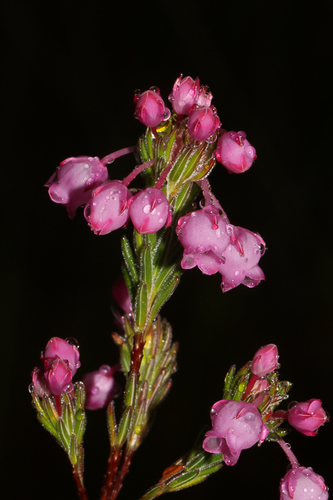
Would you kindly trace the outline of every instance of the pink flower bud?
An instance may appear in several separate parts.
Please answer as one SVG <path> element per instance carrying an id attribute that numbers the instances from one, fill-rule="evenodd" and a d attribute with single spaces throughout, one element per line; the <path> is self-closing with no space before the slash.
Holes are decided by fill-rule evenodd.
<path id="1" fill-rule="evenodd" d="M 46 384 L 50 391 L 55 395 L 59 395 L 65 392 L 71 391 L 73 389 L 72 378 L 72 373 L 70 369 L 68 361 L 60 359 L 56 359 L 52 363 L 45 368 L 44 376 L 45 378 Z"/>
<path id="2" fill-rule="evenodd" d="M 184 78 L 181 76 L 177 78 L 174 84 L 172 93 L 169 97 L 169 101 L 173 103 L 172 104 L 174 111 L 179 114 L 184 115 L 188 114 L 191 108 L 195 103 L 197 98 L 200 84 L 198 77 L 195 81 L 190 77 L 188 76 Z"/>
<path id="3" fill-rule="evenodd" d="M 264 273 L 258 265 L 261 256 L 264 254 L 266 246 L 264 241 L 259 235 L 240 227 L 229 225 L 229 230 L 232 232 L 231 237 L 232 241 L 227 247 L 223 253 L 224 258 L 219 269 L 222 276 L 222 291 L 225 292 L 237 286 L 241 283 L 250 288 L 258 285 L 261 280 L 265 279 Z"/>
<path id="4" fill-rule="evenodd" d="M 194 108 L 189 114 L 187 126 L 188 126 L 188 130 L 193 139 L 197 141 L 203 141 L 211 137 L 221 125 L 219 118 L 216 113 L 215 108 L 211 107 L 203 106 L 205 107 Z"/>
<path id="5" fill-rule="evenodd" d="M 100 185 L 108 180 L 108 172 L 107 167 L 103 165 L 97 157 L 80 156 L 76 158 L 69 158 L 63 161 L 45 185 L 49 188 L 48 192 L 52 201 L 66 205 L 69 217 L 73 218 L 78 207 L 87 203 L 91 197 L 92 191 Z"/>
<path id="6" fill-rule="evenodd" d="M 118 368 L 114 369 L 107 365 L 102 365 L 99 370 L 88 373 L 83 376 L 82 380 L 85 386 L 86 397 L 85 406 L 88 409 L 97 409 L 106 407 L 109 403 L 109 402 L 120 394 L 120 388 L 118 383 L 114 380 L 113 375 Z"/>
<path id="7" fill-rule="evenodd" d="M 261 377 L 265 376 L 273 371 L 277 368 L 278 362 L 278 353 L 277 346 L 273 344 L 268 344 L 268 345 L 261 347 L 255 354 L 252 361 L 251 368 L 252 373 L 256 376 Z"/>
<path id="8" fill-rule="evenodd" d="M 328 421 L 328 417 L 326 413 L 321 406 L 322 402 L 318 399 L 311 399 L 307 401 L 295 404 L 289 411 L 288 416 L 288 423 L 298 431 L 307 436 L 315 436 L 320 426 L 324 425 Z"/>
<path id="9" fill-rule="evenodd" d="M 200 87 L 196 102 L 196 105 L 200 107 L 204 106 L 205 107 L 210 107 L 213 96 L 209 89 L 210 88 L 206 85 Z"/>
<path id="10" fill-rule="evenodd" d="M 119 307 L 126 313 L 132 313 L 132 306 L 131 301 L 125 281 L 124 277 L 121 275 L 118 279 L 114 284 L 112 288 L 112 293 Z"/>
<path id="11" fill-rule="evenodd" d="M 37 395 L 41 398 L 45 395 L 47 396 L 51 396 L 52 394 L 48 387 L 44 377 L 44 369 L 40 367 L 36 367 L 33 369 L 32 376 L 32 381 L 33 387 Z"/>
<path id="12" fill-rule="evenodd" d="M 249 448 L 259 441 L 261 443 L 265 440 L 268 435 L 269 431 L 268 427 L 263 423 L 261 416 L 257 408 L 253 404 L 240 401 L 226 400 L 221 400 L 214 404 L 211 411 L 212 430 L 205 434 L 206 438 L 203 443 L 204 450 L 211 453 L 222 453 L 224 461 L 227 465 L 233 465 L 237 462 L 242 450 Z"/>
<path id="13" fill-rule="evenodd" d="M 129 202 L 129 215 L 136 230 L 141 234 L 147 234 L 154 233 L 161 229 L 165 224 L 170 225 L 171 221 L 171 215 L 170 206 L 164 193 L 158 189 L 150 187 L 136 194 Z"/>
<path id="14" fill-rule="evenodd" d="M 77 370 L 81 365 L 79 361 L 79 352 L 77 346 L 70 343 L 62 339 L 57 337 L 53 337 L 47 344 L 42 357 L 43 358 L 45 367 L 49 365 L 54 361 L 59 358 L 63 360 L 67 360 L 73 377 Z"/>
<path id="15" fill-rule="evenodd" d="M 187 269 L 191 268 L 197 265 L 204 274 L 215 274 L 219 269 L 223 258 L 222 255 L 230 242 L 227 225 L 224 219 L 220 214 L 217 208 L 213 206 L 207 206 L 200 210 L 187 214 L 179 219 L 176 230 L 177 235 L 184 248 L 183 260 L 181 264 L 182 268 Z"/>
<path id="16" fill-rule="evenodd" d="M 325 484 L 323 478 L 319 475 L 313 472 L 312 468 L 300 467 L 290 469 L 281 481 L 280 486 L 280 500 L 327 500 L 329 496 L 328 493 L 328 489 Z"/>
<path id="17" fill-rule="evenodd" d="M 229 171 L 235 173 L 241 173 L 249 169 L 256 158 L 256 151 L 250 144 L 246 138 L 245 132 L 235 132 L 231 131 L 229 132 L 225 132 L 218 140 L 216 151 L 216 159 Z"/>
<path id="18" fill-rule="evenodd" d="M 135 107 L 135 114 L 138 119 L 147 127 L 155 127 L 161 123 L 159 122 L 169 119 L 171 114 L 169 109 L 165 107 L 164 101 L 160 96 L 160 92 L 158 88 L 152 87 L 151 89 L 140 94 L 134 97 Z"/>
<path id="19" fill-rule="evenodd" d="M 94 232 L 96 234 L 102 235 L 107 234 L 121 227 L 127 223 L 129 217 L 127 203 L 131 195 L 130 191 L 123 185 L 121 181 L 110 181 L 96 189 L 92 194 L 92 197 L 84 210 L 84 216 L 88 222 L 88 224 Z"/>

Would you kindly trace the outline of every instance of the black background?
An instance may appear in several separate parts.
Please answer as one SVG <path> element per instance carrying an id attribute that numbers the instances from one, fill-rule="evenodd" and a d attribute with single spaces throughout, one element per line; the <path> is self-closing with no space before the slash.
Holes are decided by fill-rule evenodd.
<path id="1" fill-rule="evenodd" d="M 224 128 L 231 130 L 245 130 L 259 157 L 252 168 L 243 175 L 230 175 L 218 164 L 210 178 L 215 193 L 233 223 L 261 233 L 269 248 L 260 262 L 267 279 L 252 291 L 243 286 L 222 295 L 219 276 L 203 276 L 197 269 L 186 272 L 177 291 L 162 312 L 173 325 L 175 339 L 180 342 L 179 367 L 171 393 L 159 411 L 152 429 L 135 458 L 121 494 L 123 498 L 139 498 L 161 475 L 163 470 L 190 448 L 202 427 L 208 423 L 211 404 L 220 399 L 224 375 L 231 364 L 243 365 L 263 343 L 277 343 L 280 354 L 280 378 L 292 381 L 291 400 L 322 399 L 324 408 L 332 414 L 332 232 L 331 215 L 332 123 L 332 83 L 329 70 L 332 65 L 332 3 L 265 2 L 165 3 L 61 2 L 50 3 L 8 2 L 2 6 L 3 132 L 4 145 L 1 154 L 3 256 L 2 261 L 2 321 L 1 448 L 4 459 L 2 489 L 9 485 L 11 499 L 73 499 L 76 495 L 69 465 L 62 450 L 38 424 L 27 389 L 32 368 L 39 362 L 39 354 L 51 336 L 74 337 L 80 342 L 82 373 L 117 361 L 117 352 L 109 333 L 113 330 L 109 290 L 119 274 L 121 258 L 119 241 L 122 230 L 100 238 L 89 231 L 80 212 L 72 222 L 63 207 L 50 202 L 44 184 L 61 161 L 69 156 L 88 155 L 102 157 L 110 152 L 134 144 L 145 128 L 133 118 L 133 90 L 159 86 L 165 102 L 179 73 L 200 77 L 202 83 L 210 86 Z M 244 451 L 235 467 L 225 467 L 203 484 L 176 494 L 179 499 L 234 498 L 279 499 L 278 486 L 288 464 L 277 443 L 265 443 L 262 447 Z M 89 412 L 85 441 L 86 455 L 86 485 L 91 499 L 97 499 L 108 453 L 105 413 Z M 315 439 L 294 432 L 287 438 L 302 465 L 312 466 L 332 488 L 330 449 L 332 445 L 331 423 L 326 425 Z M 114 178 L 123 178 L 134 166 L 133 158 L 127 157 L 113 164 Z"/>

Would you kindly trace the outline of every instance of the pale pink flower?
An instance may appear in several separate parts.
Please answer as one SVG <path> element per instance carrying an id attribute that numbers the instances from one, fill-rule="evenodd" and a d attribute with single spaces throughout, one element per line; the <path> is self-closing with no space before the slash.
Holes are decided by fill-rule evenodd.
<path id="1" fill-rule="evenodd" d="M 152 187 L 151 187 L 139 192 L 134 197 L 129 200 L 129 215 L 136 230 L 141 234 L 147 234 L 154 233 L 161 229 L 165 224 L 170 225 L 171 221 L 171 208 L 163 191 Z"/>
<path id="2" fill-rule="evenodd" d="M 184 78 L 181 76 L 177 78 L 174 84 L 172 94 L 170 94 L 169 99 L 175 112 L 182 115 L 187 115 L 192 107 L 195 103 L 198 96 L 200 82 L 197 77 L 195 81 L 190 77 L 188 76 Z"/>
<path id="3" fill-rule="evenodd" d="M 241 173 L 249 169 L 252 165 L 254 160 L 257 158 L 256 151 L 251 145 L 246 138 L 246 134 L 242 131 L 238 132 L 228 131 L 230 132 L 224 132 L 217 142 L 216 155 L 216 159 L 230 172 L 237 173 Z"/>
<path id="4" fill-rule="evenodd" d="M 251 370 L 253 374 L 259 376 L 257 377 L 262 377 L 270 373 L 276 369 L 278 364 L 278 353 L 277 346 L 273 344 L 268 344 L 268 345 L 261 347 L 255 354 L 253 358 L 251 366 Z"/>
<path id="5" fill-rule="evenodd" d="M 323 478 L 319 475 L 313 472 L 312 468 L 300 467 L 297 467 L 290 469 L 280 482 L 280 500 L 327 500 L 329 496 L 328 493 L 328 489 L 325 484 Z"/>
<path id="6" fill-rule="evenodd" d="M 96 371 L 85 374 L 82 378 L 82 382 L 84 383 L 86 396 L 85 405 L 86 409 L 97 409 L 106 407 L 109 403 L 109 402 L 120 394 L 120 386 L 114 379 L 113 374 L 119 369 L 119 365 L 112 368 L 107 365 L 103 365 Z"/>

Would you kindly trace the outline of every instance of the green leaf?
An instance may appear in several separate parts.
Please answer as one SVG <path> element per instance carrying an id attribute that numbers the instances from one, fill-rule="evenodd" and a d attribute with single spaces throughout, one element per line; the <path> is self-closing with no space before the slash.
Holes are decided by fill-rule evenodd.
<path id="1" fill-rule="evenodd" d="M 117 432 L 117 424 L 116 422 L 115 407 L 113 399 L 109 404 L 107 408 L 107 418 L 108 428 L 110 440 L 110 445 L 111 447 L 115 446 L 116 442 Z"/>
<path id="2" fill-rule="evenodd" d="M 170 298 L 177 286 L 179 282 L 180 277 L 180 273 L 173 275 L 172 277 L 157 294 L 151 309 L 150 314 L 148 321 L 149 326 L 153 322 L 157 315 L 159 311 L 166 301 Z"/>
<path id="3" fill-rule="evenodd" d="M 135 318 L 136 316 L 136 323 L 139 329 L 143 329 L 146 323 L 147 317 L 147 288 L 146 283 L 142 282 L 141 282 L 138 287 L 138 288 L 135 307 L 136 311 Z"/>
<path id="4" fill-rule="evenodd" d="M 134 285 L 137 285 L 139 280 L 137 270 L 135 257 L 134 257 L 130 244 L 128 240 L 125 236 L 123 236 L 121 242 L 123 258 L 128 271 L 132 281 Z"/>
<path id="5" fill-rule="evenodd" d="M 125 409 L 125 410 L 120 421 L 117 436 L 117 445 L 120 447 L 125 443 L 131 420 L 132 412 L 132 407 L 129 407 Z"/>
<path id="6" fill-rule="evenodd" d="M 147 244 L 143 249 L 141 259 L 142 280 L 145 284 L 146 282 L 147 290 L 147 295 L 149 296 L 152 289 L 153 284 L 153 280 L 152 253 L 150 244 Z"/>
<path id="7" fill-rule="evenodd" d="M 136 374 L 133 370 L 129 375 L 127 382 L 124 399 L 124 402 L 127 407 L 133 406 L 134 404 L 137 385 L 137 376 Z"/>

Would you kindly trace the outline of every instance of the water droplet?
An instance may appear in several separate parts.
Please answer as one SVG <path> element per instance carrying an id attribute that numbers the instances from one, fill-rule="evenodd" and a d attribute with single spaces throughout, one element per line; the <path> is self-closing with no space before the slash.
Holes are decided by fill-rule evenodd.
<path id="1" fill-rule="evenodd" d="M 107 373 L 110 372 L 111 368 L 109 365 L 102 365 L 99 369 L 99 371 L 103 373 Z"/>
<path id="2" fill-rule="evenodd" d="M 100 391 L 101 390 L 97 387 L 93 387 L 91 390 L 91 393 L 94 395 L 98 394 Z"/>
<path id="3" fill-rule="evenodd" d="M 79 344 L 77 340 L 73 337 L 68 337 L 65 339 L 67 343 L 78 348 L 79 348 Z"/>
<path id="4" fill-rule="evenodd" d="M 151 205 L 146 205 L 143 207 L 143 211 L 146 215 L 147 214 L 151 212 Z"/>
<path id="5" fill-rule="evenodd" d="M 30 394 L 33 394 L 34 392 L 34 386 L 32 382 L 28 387 L 28 390 Z"/>

